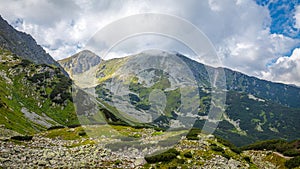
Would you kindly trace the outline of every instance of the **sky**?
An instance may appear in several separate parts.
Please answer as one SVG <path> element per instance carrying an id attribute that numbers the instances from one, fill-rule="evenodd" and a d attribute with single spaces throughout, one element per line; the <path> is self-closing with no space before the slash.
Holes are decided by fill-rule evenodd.
<path id="1" fill-rule="evenodd" d="M 222 66 L 245 73 L 249 75 L 268 80 L 290 84 L 294 84 L 300 86 L 300 4 L 299 0 L 184 0 L 145 0 L 141 1 L 131 0 L 31 0 L 22 1 L 16 0 L 0 0 L 0 13 L 15 29 L 31 34 L 42 47 L 52 56 L 57 60 L 68 57 L 84 49 L 92 37 L 98 32 L 106 26 L 128 16 L 146 13 L 157 13 L 175 16 L 183 19 L 194 25 L 205 34 L 215 48 L 221 62 Z M 150 48 L 159 48 L 163 50 L 176 51 L 189 55 L 190 54 L 184 45 L 169 38 L 156 35 L 144 35 L 125 40 L 112 50 L 109 57 L 118 57 L 126 55 Z M 119 31 L 123 29 L 121 28 L 113 31 Z"/>

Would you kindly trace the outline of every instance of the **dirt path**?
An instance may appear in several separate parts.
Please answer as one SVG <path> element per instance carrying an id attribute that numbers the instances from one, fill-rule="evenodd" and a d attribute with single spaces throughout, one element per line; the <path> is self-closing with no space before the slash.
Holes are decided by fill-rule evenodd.
<path id="1" fill-rule="evenodd" d="M 292 157 L 284 156 L 284 155 L 278 152 L 273 152 L 273 154 L 275 154 L 281 157 L 286 159 L 290 159 L 294 157 Z"/>

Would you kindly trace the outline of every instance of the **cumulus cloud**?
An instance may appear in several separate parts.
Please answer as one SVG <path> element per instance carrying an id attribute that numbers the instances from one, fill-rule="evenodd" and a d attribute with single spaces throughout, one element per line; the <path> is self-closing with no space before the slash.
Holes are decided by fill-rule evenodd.
<path id="1" fill-rule="evenodd" d="M 266 79 L 279 82 L 293 84 L 300 86 L 300 80 L 299 82 L 300 76 L 300 48 L 296 48 L 291 55 L 292 56 L 286 56 L 278 58 L 276 62 L 272 65 L 269 67 L 269 71 L 263 73 L 263 77 Z"/>
<path id="2" fill-rule="evenodd" d="M 184 1 L 178 0 L 167 0 L 163 1 L 157 0 L 150 1 L 120 0 L 113 1 L 107 0 L 98 1 L 94 0 L 89 1 L 83 0 L 68 1 L 48 0 L 34 1 L 36 0 L 18 1 L 0 0 L 0 4 L 6 4 L 0 6 L 1 15 L 18 29 L 29 33 L 56 59 L 61 59 L 69 56 L 83 49 L 91 37 L 100 29 L 106 25 L 123 17 L 148 12 L 168 14 L 184 18 L 196 26 L 205 33 L 215 47 L 223 66 L 259 77 L 264 77 L 273 80 L 273 76 L 265 74 L 273 74 L 266 65 L 272 64 L 274 60 L 280 58 L 288 53 L 294 48 L 300 45 L 300 41 L 280 34 L 271 33 L 270 28 L 272 21 L 270 16 L 270 12 L 266 6 L 259 6 L 252 0 L 188 0 Z M 124 54 L 135 53 L 144 49 L 157 48 L 190 54 L 190 52 L 178 42 L 155 36 L 149 37 L 150 36 L 127 41 L 126 45 L 122 44 L 114 49 L 109 57 L 117 57 Z M 300 26 L 299 17 L 299 8 L 298 6 L 294 16 L 296 21 L 295 27 Z M 120 31 L 125 28 L 119 28 L 116 32 Z"/>

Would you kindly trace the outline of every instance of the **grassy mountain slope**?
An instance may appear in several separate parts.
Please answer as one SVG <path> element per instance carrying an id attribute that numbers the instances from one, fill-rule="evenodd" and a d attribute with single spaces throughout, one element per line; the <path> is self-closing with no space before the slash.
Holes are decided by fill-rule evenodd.
<path id="1" fill-rule="evenodd" d="M 78 124 L 71 96 L 71 80 L 69 79 L 56 67 L 43 64 L 39 65 L 25 59 L 22 59 L 16 55 L 4 49 L 0 49 L 0 109 L 1 116 L 0 121 L 6 128 L 16 131 L 22 134 L 28 134 L 43 130 L 54 125 L 63 125 Z"/>

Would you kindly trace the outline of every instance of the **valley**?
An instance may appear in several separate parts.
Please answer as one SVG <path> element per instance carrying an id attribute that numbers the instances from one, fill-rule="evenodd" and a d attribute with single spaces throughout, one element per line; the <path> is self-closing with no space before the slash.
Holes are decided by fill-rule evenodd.
<path id="1" fill-rule="evenodd" d="M 179 53 L 156 50 L 149 50 L 119 58 L 105 60 L 89 50 L 84 50 L 67 58 L 56 61 L 29 35 L 16 30 L 0 17 L 0 168 L 167 168 L 261 168 L 295 168 L 300 166 L 300 125 L 300 87 L 266 81 L 225 68 L 207 66 Z"/>

